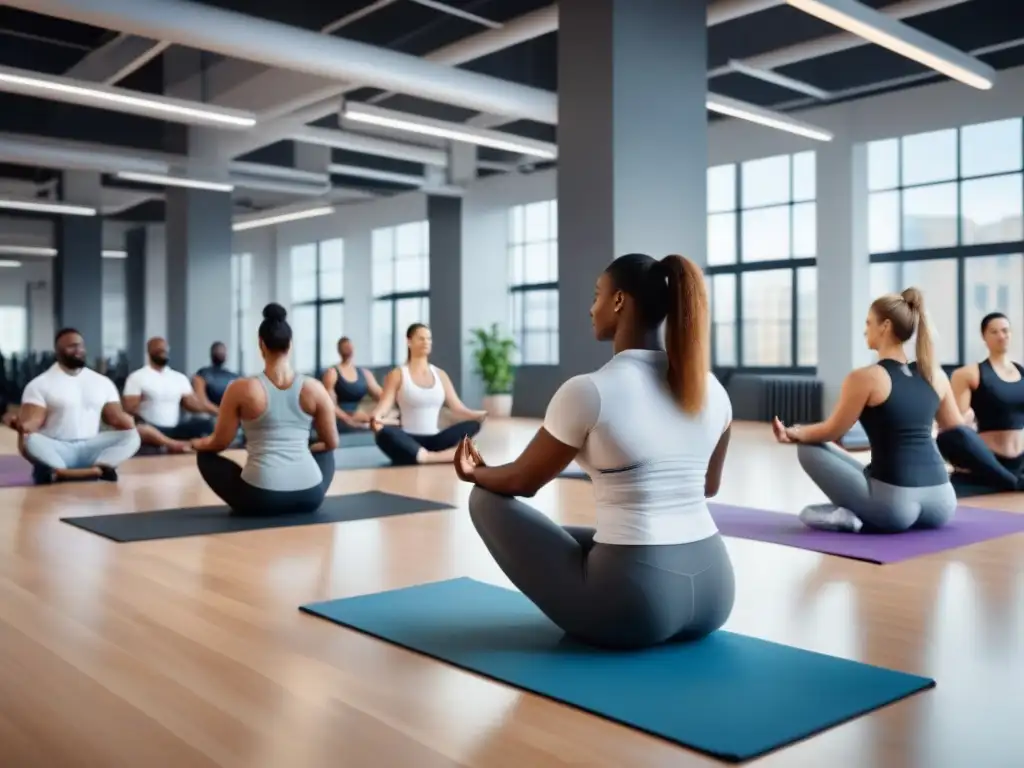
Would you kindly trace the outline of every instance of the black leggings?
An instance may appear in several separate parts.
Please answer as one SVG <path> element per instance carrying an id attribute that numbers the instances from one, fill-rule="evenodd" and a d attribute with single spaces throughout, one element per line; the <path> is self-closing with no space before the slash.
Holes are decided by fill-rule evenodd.
<path id="1" fill-rule="evenodd" d="M 173 440 L 186 441 L 209 436 L 215 431 L 215 421 L 211 419 L 192 418 L 183 420 L 173 427 L 164 427 L 156 425 L 150 425 L 167 437 Z"/>
<path id="2" fill-rule="evenodd" d="M 376 433 L 376 445 L 397 465 L 417 465 L 417 456 L 420 449 L 435 452 L 443 451 L 457 446 L 463 437 L 473 437 L 480 431 L 480 422 L 472 420 L 457 423 L 433 435 L 412 435 L 395 426 L 385 426 Z"/>
<path id="3" fill-rule="evenodd" d="M 259 488 L 251 485 L 241 478 L 242 467 L 220 454 L 202 450 L 197 455 L 197 464 L 201 475 L 207 484 L 231 509 L 234 514 L 253 516 L 257 515 L 268 516 L 296 514 L 309 514 L 318 510 L 322 504 L 335 472 L 334 455 L 332 451 L 316 452 L 313 456 L 323 475 L 323 480 L 319 485 L 306 489 L 294 491 L 276 491 Z"/>
<path id="4" fill-rule="evenodd" d="M 969 475 L 969 481 L 993 488 L 1008 491 L 1024 489 L 1022 478 L 1024 471 L 1024 456 L 1009 458 L 995 455 L 976 432 L 967 427 L 959 426 L 940 433 L 937 438 L 937 445 L 942 456 L 958 470 Z"/>

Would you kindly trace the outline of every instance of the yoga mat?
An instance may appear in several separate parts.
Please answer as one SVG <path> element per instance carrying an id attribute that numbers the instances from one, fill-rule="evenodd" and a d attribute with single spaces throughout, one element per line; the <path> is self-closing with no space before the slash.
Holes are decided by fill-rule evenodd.
<path id="1" fill-rule="evenodd" d="M 387 456 L 374 445 L 357 447 L 344 447 L 343 442 L 341 447 L 335 450 L 334 455 L 336 471 L 364 469 L 387 468 L 395 466 Z"/>
<path id="2" fill-rule="evenodd" d="M 728 761 L 739 762 L 764 754 L 936 685 L 933 680 L 722 631 L 694 643 L 666 645 L 641 651 L 603 651 L 571 641 L 521 593 L 463 578 L 386 592 L 302 606 L 300 610 L 507 684 L 546 697 Z"/>
<path id="3" fill-rule="evenodd" d="M 32 465 L 19 455 L 0 455 L 0 487 L 22 487 L 35 485 L 32 476 Z"/>
<path id="4" fill-rule="evenodd" d="M 448 510 L 456 508 L 447 504 L 375 491 L 328 497 L 318 512 L 310 515 L 254 516 L 235 515 L 225 506 L 213 506 L 85 517 L 60 518 L 64 522 L 118 542 L 133 542 L 310 525 L 344 522 L 429 511 Z"/>
<path id="5" fill-rule="evenodd" d="M 766 542 L 879 564 L 888 564 L 962 547 L 1024 531 L 1024 515 L 989 509 L 960 506 L 951 522 L 941 529 L 913 530 L 896 534 L 874 534 L 819 531 L 806 527 L 796 515 L 714 503 L 709 504 L 713 518 L 723 536 Z"/>
<path id="6" fill-rule="evenodd" d="M 850 452 L 870 450 L 870 443 L 866 432 L 859 421 L 838 441 L 841 447 Z"/>

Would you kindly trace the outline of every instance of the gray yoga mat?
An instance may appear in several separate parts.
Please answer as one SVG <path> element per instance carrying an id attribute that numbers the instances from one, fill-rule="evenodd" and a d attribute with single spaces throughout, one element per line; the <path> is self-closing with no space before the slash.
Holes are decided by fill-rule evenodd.
<path id="1" fill-rule="evenodd" d="M 227 506 L 212 506 L 86 517 L 60 518 L 66 523 L 117 542 L 134 542 L 321 524 L 345 522 L 430 511 L 450 510 L 456 508 L 449 504 L 375 491 L 328 496 L 319 511 L 311 515 L 250 516 L 233 514 Z"/>

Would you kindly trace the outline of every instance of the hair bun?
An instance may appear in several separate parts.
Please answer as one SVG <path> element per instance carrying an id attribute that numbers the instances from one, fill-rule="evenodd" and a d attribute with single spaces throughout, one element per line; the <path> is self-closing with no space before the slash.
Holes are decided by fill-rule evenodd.
<path id="1" fill-rule="evenodd" d="M 277 303 L 269 303 L 263 310 L 263 318 L 266 320 L 279 322 L 285 320 L 287 316 L 287 312 L 284 307 Z"/>
<path id="2" fill-rule="evenodd" d="M 923 297 L 919 289 L 915 287 L 909 287 L 902 292 L 901 296 L 911 310 L 919 310 L 923 304 Z"/>

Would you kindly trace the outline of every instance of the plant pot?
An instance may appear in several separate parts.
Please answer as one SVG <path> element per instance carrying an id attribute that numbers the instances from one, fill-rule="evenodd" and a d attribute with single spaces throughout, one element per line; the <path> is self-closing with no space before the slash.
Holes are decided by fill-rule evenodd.
<path id="1" fill-rule="evenodd" d="M 491 417 L 504 418 L 511 417 L 513 399 L 511 394 L 496 394 L 494 395 L 488 395 L 483 398 L 483 408 Z"/>

